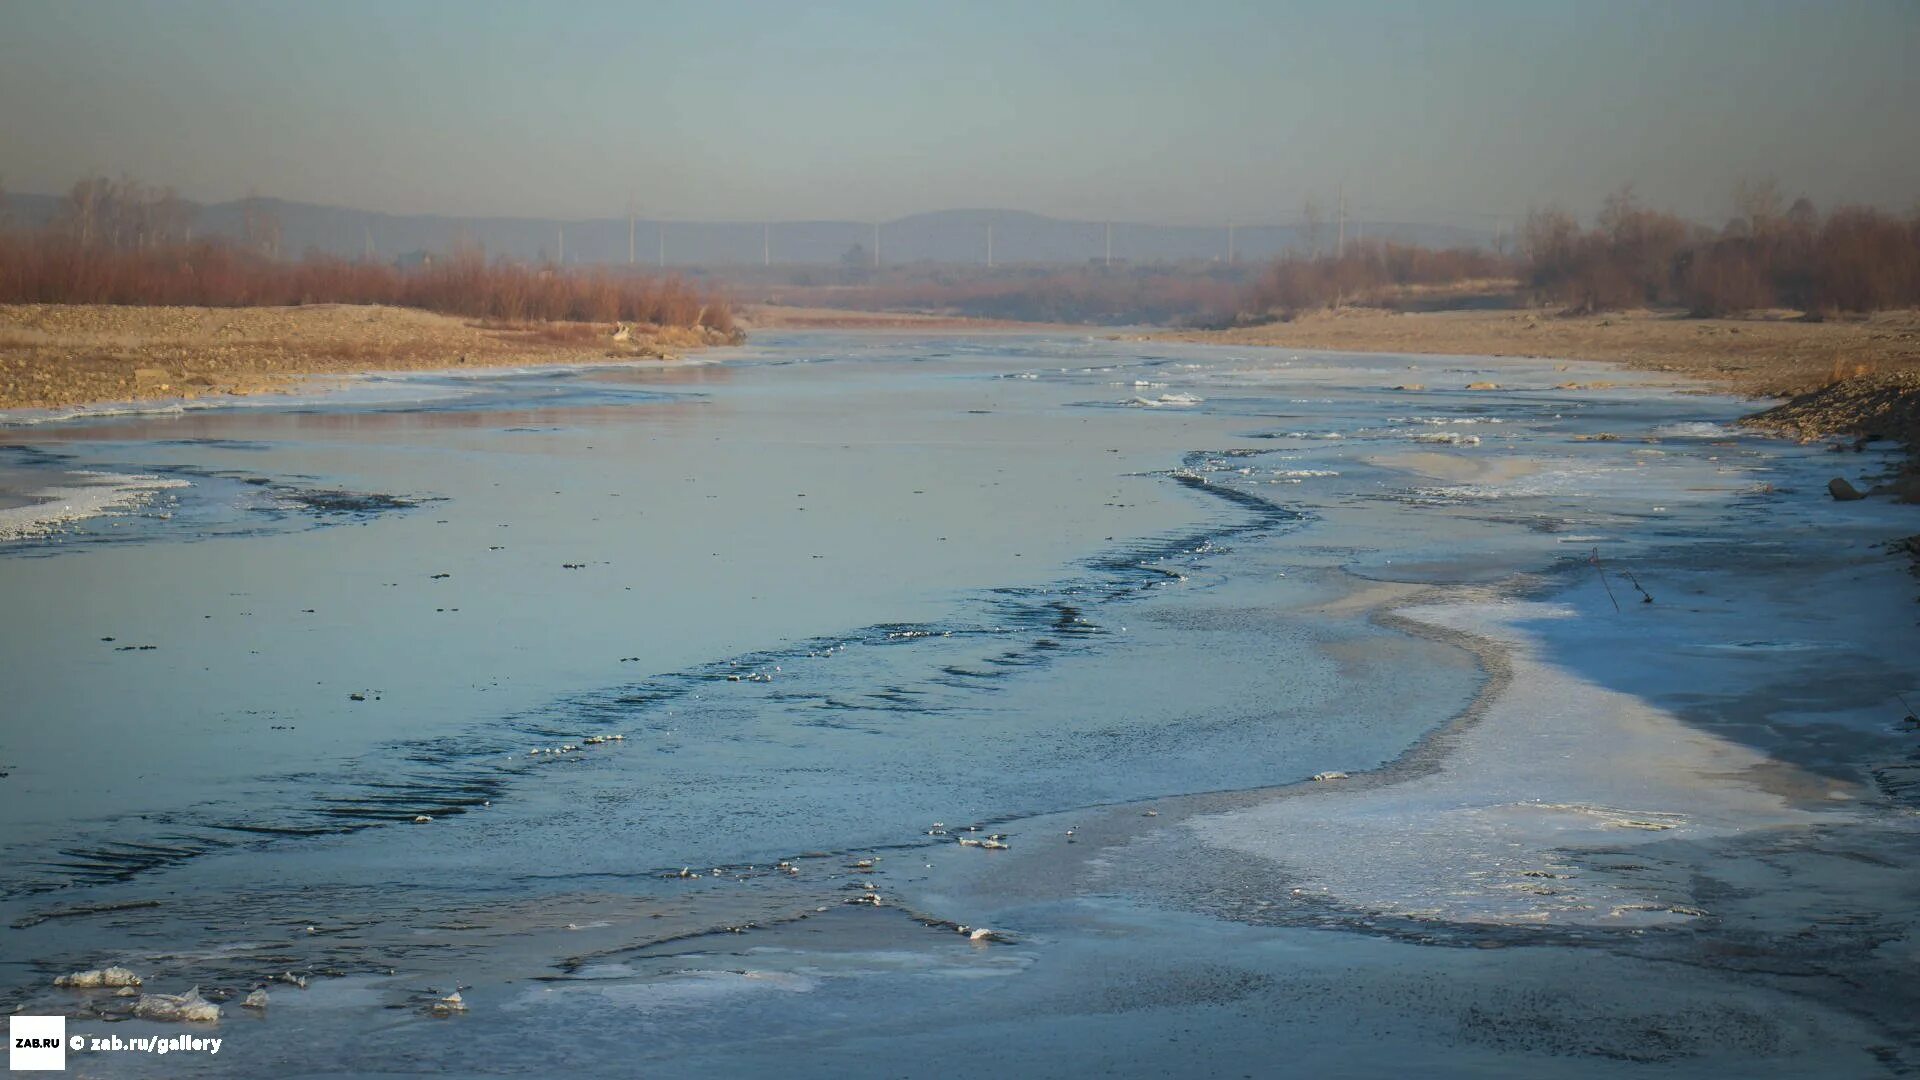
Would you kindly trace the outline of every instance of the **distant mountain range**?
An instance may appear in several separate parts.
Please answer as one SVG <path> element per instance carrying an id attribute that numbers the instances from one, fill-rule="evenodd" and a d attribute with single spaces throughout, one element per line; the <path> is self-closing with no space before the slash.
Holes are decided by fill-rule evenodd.
<path id="1" fill-rule="evenodd" d="M 1132 263 L 1226 260 L 1230 235 L 1227 226 L 1176 226 L 1123 222 L 1073 221 L 1020 211 L 979 209 L 928 212 L 881 223 L 877 235 L 883 263 L 985 264 L 990 235 L 995 264 L 1083 264 L 1106 259 L 1110 234 L 1112 259 Z M 311 250 L 354 257 L 371 251 L 381 259 L 448 250 L 462 242 L 480 244 L 489 255 L 529 259 L 559 259 L 570 265 L 626 263 L 629 256 L 629 222 L 621 217 L 578 220 L 392 214 L 264 198 L 252 202 L 280 220 L 283 253 L 297 255 Z M 632 253 L 638 263 L 694 268 L 773 265 L 832 265 L 872 261 L 875 224 L 847 221 L 705 222 L 638 220 L 632 226 Z M 1489 246 L 1494 238 L 1487 230 L 1424 223 L 1348 221 L 1346 235 L 1433 247 Z M 1311 242 L 1303 225 L 1246 225 L 1230 230 L 1235 261 L 1263 261 L 1289 251 L 1307 251 Z M 4 208 L 16 227 L 38 227 L 58 217 L 63 197 L 13 193 Z M 245 201 L 199 205 L 196 229 L 211 235 L 240 236 Z M 1320 227 L 1319 247 L 1331 251 L 1336 239 L 1332 223 Z"/>

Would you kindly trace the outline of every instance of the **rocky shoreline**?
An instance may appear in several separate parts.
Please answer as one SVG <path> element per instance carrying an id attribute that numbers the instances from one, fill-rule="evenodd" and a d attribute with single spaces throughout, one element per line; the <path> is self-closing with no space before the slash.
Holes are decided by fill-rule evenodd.
<path id="1" fill-rule="evenodd" d="M 1809 441 L 1842 437 L 1852 440 L 1850 445 L 1835 444 L 1835 450 L 1859 449 L 1875 441 L 1897 441 L 1909 448 L 1906 469 L 1867 492 L 1891 494 L 1906 502 L 1920 502 L 1920 371 L 1904 371 L 1845 379 L 1792 398 L 1783 403 L 1742 419 L 1742 425 Z"/>

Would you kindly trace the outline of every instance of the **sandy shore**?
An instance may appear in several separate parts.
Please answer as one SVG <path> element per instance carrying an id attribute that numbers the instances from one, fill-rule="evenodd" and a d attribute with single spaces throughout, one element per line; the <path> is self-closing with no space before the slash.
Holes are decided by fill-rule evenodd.
<path id="1" fill-rule="evenodd" d="M 300 376 L 384 370 L 410 370 L 671 357 L 679 351 L 719 343 L 710 333 L 682 328 L 644 328 L 627 341 L 613 341 L 612 327 L 595 324 L 495 325 L 417 310 L 377 306 L 330 305 L 240 309 L 82 305 L 0 305 L 0 408 L 50 408 L 102 402 L 252 394 L 285 390 Z"/>
<path id="2" fill-rule="evenodd" d="M 1787 397 L 1823 387 L 1838 378 L 1920 372 L 1920 311 L 1885 312 L 1861 320 L 1806 322 L 1795 319 L 1694 319 L 1668 313 L 1638 312 L 1572 317 L 1525 311 L 1465 311 L 1397 313 L 1373 309 L 1342 309 L 1279 323 L 1220 331 L 1178 331 L 1159 336 L 1203 343 L 1285 346 L 1329 350 L 1490 356 L 1556 357 L 1616 362 L 1635 368 L 1675 372 L 1712 381 L 1755 396 Z"/>

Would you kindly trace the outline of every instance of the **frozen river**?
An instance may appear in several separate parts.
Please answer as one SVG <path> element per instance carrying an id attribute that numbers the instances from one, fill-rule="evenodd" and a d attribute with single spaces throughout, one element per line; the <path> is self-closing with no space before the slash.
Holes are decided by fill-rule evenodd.
<path id="1" fill-rule="evenodd" d="M 1913 528 L 1899 507 L 1827 502 L 1825 478 L 1885 462 L 1754 437 L 1727 426 L 1743 403 L 1588 364 L 1206 348 L 1073 336 L 785 335 L 711 355 L 712 363 L 373 378 L 333 391 L 185 411 L 7 419 L 0 452 L 0 1001 L 92 1033 L 220 1033 L 218 1056 L 82 1055 L 97 1075 L 504 1073 L 886 1075 L 1539 1075 L 1871 1075 L 1915 1061 L 1909 972 L 1915 956 L 1913 745 L 1896 700 L 1920 689 L 1911 582 L 1875 542 Z M 117 962 L 155 989 L 229 995 L 217 1027 L 124 1020 L 125 998 L 52 989 L 57 974 Z M 432 1015 L 457 986 L 465 1011 Z M 266 984 L 264 1013 L 239 999 Z"/>

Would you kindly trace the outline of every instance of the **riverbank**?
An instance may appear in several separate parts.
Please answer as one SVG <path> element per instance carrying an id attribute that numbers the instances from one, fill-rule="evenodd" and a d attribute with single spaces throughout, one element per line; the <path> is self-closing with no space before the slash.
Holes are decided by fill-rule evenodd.
<path id="1" fill-rule="evenodd" d="M 1374 309 L 1349 308 L 1311 314 L 1289 321 L 1217 331 L 1171 331 L 1154 337 L 1202 343 L 1276 346 L 1328 350 L 1485 356 L 1514 356 L 1598 360 L 1701 378 L 1752 396 L 1792 397 L 1846 378 L 1920 372 L 1920 311 L 1884 312 L 1858 319 L 1811 322 L 1796 318 L 1696 319 L 1677 314 L 1644 311 L 1565 317 L 1539 311 L 1458 311 L 1398 313 Z"/>
<path id="2" fill-rule="evenodd" d="M 1892 439 L 1920 448 L 1920 311 L 1891 311 L 1857 319 L 1811 322 L 1795 318 L 1700 319 L 1647 311 L 1564 317 L 1536 311 L 1459 311 L 1400 313 L 1374 309 L 1348 308 L 1307 315 L 1291 321 L 1217 331 L 1173 331 L 1154 337 L 1181 341 L 1361 352 L 1595 360 L 1700 379 L 1749 396 L 1789 400 L 1743 419 L 1745 425 L 1801 439 Z M 1884 490 L 1910 502 L 1920 499 L 1920 459 L 1911 459 L 1904 476 L 1887 478 Z M 1600 385 L 1569 383 L 1565 389 L 1598 389 Z"/>
<path id="3" fill-rule="evenodd" d="M 396 307 L 327 304 L 295 307 L 225 308 L 82 305 L 0 305 L 0 408 L 52 408 L 117 401 L 196 398 L 283 392 L 305 376 L 382 371 L 604 362 L 622 359 L 673 358 L 683 351 L 726 343 L 716 332 L 702 328 L 639 326 L 617 340 L 612 325 L 585 323 L 497 324 Z"/>

